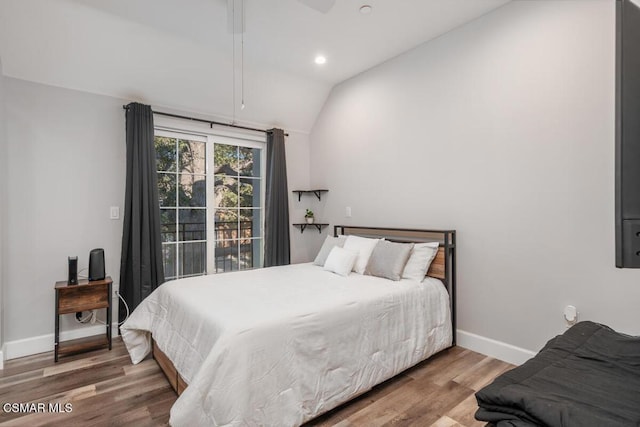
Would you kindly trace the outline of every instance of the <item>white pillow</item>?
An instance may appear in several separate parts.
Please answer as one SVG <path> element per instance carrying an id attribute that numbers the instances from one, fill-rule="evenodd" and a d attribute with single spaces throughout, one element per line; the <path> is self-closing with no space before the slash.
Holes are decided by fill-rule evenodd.
<path id="1" fill-rule="evenodd" d="M 424 243 L 415 244 L 411 252 L 409 259 L 406 264 L 402 274 L 402 278 L 413 280 L 420 282 L 424 280 L 426 274 L 433 260 L 437 254 L 439 246 L 439 242 L 430 242 Z"/>
<path id="2" fill-rule="evenodd" d="M 350 235 L 347 238 L 343 247 L 344 249 L 356 252 L 359 255 L 352 270 L 359 274 L 363 274 L 373 251 L 378 242 L 384 239 L 378 239 L 366 238 Z"/>
<path id="3" fill-rule="evenodd" d="M 329 254 L 332 248 L 336 246 L 343 247 L 347 236 L 341 236 L 335 237 L 331 236 L 327 236 L 313 263 L 314 264 L 320 266 L 324 265 Z"/>
<path id="4" fill-rule="evenodd" d="M 337 246 L 334 246 L 331 250 L 324 265 L 324 269 L 343 276 L 348 276 L 352 269 L 358 255 L 356 252 L 347 250 Z"/>

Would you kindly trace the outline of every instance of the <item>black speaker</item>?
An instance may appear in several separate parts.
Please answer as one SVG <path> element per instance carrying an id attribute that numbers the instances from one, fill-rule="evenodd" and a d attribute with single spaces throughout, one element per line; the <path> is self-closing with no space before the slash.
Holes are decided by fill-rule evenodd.
<path id="1" fill-rule="evenodd" d="M 103 280 L 105 277 L 105 271 L 104 250 L 101 248 L 90 250 L 89 265 L 89 275 L 88 277 L 89 281 Z"/>
<path id="2" fill-rule="evenodd" d="M 73 256 L 75 257 L 68 257 L 68 285 L 74 285 L 78 284 L 77 267 L 77 260 L 78 260 L 77 256 Z"/>

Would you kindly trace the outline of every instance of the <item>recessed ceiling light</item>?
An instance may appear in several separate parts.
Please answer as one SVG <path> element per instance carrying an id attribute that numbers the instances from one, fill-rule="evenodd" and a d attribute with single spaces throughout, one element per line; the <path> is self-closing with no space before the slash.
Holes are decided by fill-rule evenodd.
<path id="1" fill-rule="evenodd" d="M 321 65 L 326 63 L 326 57 L 322 56 L 323 55 L 318 55 L 317 57 L 316 55 L 315 62 L 316 64 Z"/>
<path id="2" fill-rule="evenodd" d="M 368 5 L 362 5 L 359 10 L 361 14 L 367 15 L 371 13 L 372 11 L 372 6 Z"/>

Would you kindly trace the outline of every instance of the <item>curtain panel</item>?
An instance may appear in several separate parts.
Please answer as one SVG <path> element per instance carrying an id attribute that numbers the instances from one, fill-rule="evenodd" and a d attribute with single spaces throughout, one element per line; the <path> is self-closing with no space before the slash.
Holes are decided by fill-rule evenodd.
<path id="1" fill-rule="evenodd" d="M 265 267 L 284 265 L 290 264 L 290 236 L 288 192 L 285 150 L 285 137 L 283 129 L 270 129 L 267 133 L 266 193 L 264 263 Z"/>
<path id="2" fill-rule="evenodd" d="M 154 137 L 153 113 L 150 106 L 134 103 L 127 105 L 126 118 L 126 182 L 120 277 L 120 292 L 132 312 L 138 304 L 164 281 L 164 277 L 160 231 L 160 218 Z M 119 321 L 124 320 L 126 313 L 119 309 Z"/>

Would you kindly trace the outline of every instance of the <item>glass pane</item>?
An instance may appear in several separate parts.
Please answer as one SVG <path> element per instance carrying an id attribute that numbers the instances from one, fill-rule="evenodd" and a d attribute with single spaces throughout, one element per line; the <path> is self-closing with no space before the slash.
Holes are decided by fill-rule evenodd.
<path id="1" fill-rule="evenodd" d="M 179 206 L 200 207 L 206 207 L 206 176 L 183 174 L 179 174 Z"/>
<path id="2" fill-rule="evenodd" d="M 260 237 L 260 223 L 261 225 L 260 210 L 258 209 L 240 209 L 240 238 L 245 238 Z"/>
<path id="3" fill-rule="evenodd" d="M 176 171 L 176 140 L 172 138 L 156 136 L 155 139 L 156 163 L 157 171 Z"/>
<path id="4" fill-rule="evenodd" d="M 176 242 L 176 209 L 161 209 L 160 213 L 161 217 L 161 242 Z"/>
<path id="5" fill-rule="evenodd" d="M 202 242 L 197 242 L 195 243 L 181 243 L 179 251 L 180 255 L 179 272 L 180 276 L 206 274 L 206 243 Z"/>
<path id="6" fill-rule="evenodd" d="M 238 239 L 238 211 L 230 209 L 217 209 L 215 215 L 215 239 L 219 240 Z"/>
<path id="7" fill-rule="evenodd" d="M 218 272 L 234 271 L 238 270 L 238 240 L 233 240 L 229 241 L 217 241 L 215 249 L 215 271 Z"/>
<path id="8" fill-rule="evenodd" d="M 164 271 L 165 279 L 169 280 L 176 277 L 176 244 L 162 244 Z"/>
<path id="9" fill-rule="evenodd" d="M 204 175 L 206 172 L 206 143 L 197 141 L 183 140 L 178 140 L 179 161 L 180 167 L 179 172 L 196 174 L 200 174 Z"/>
<path id="10" fill-rule="evenodd" d="M 261 162 L 260 160 L 261 150 L 256 148 L 239 147 L 239 154 L 238 158 L 239 162 L 239 170 L 241 176 L 261 177 L 260 168 Z"/>
<path id="11" fill-rule="evenodd" d="M 240 207 L 260 207 L 260 185 L 261 181 L 259 179 L 245 178 L 241 178 L 239 190 L 240 194 Z"/>
<path id="12" fill-rule="evenodd" d="M 178 235 L 179 241 L 206 240 L 206 209 L 179 209 L 179 231 Z"/>
<path id="13" fill-rule="evenodd" d="M 217 175 L 215 178 L 215 207 L 238 207 L 238 180 L 239 179 L 225 176 Z"/>
<path id="14" fill-rule="evenodd" d="M 171 207 L 176 207 L 176 175 L 169 173 L 158 173 L 158 186 L 159 198 L 160 206 Z"/>
<path id="15" fill-rule="evenodd" d="M 214 173 L 234 176 L 238 176 L 238 147 L 236 146 L 224 144 L 214 144 Z"/>
<path id="16" fill-rule="evenodd" d="M 259 241 L 251 239 L 244 239 L 240 241 L 240 252 L 239 269 L 241 270 L 254 268 L 254 245 L 259 244 Z"/>

